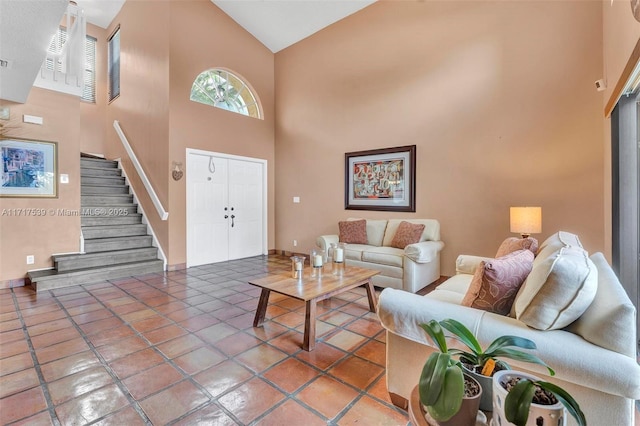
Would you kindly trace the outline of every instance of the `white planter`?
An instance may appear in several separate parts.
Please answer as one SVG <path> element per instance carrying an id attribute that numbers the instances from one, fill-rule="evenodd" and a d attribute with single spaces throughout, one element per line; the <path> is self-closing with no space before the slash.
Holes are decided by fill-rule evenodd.
<path id="1" fill-rule="evenodd" d="M 540 378 L 526 373 L 510 370 L 503 370 L 494 374 L 493 379 L 493 411 L 492 426 L 505 426 L 514 424 L 507 421 L 504 411 L 504 402 L 507 395 L 507 391 L 500 383 L 508 380 L 512 377 L 522 377 L 531 380 L 541 380 Z M 527 421 L 526 426 L 566 426 L 566 414 L 563 404 L 559 402 L 553 405 L 542 405 L 532 403 Z"/>

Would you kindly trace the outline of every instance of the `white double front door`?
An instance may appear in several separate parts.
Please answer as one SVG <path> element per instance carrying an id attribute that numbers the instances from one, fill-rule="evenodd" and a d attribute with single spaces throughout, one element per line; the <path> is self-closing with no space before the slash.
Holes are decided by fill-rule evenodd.
<path id="1" fill-rule="evenodd" d="M 266 160 L 233 156 L 198 150 L 187 149 L 187 267 L 266 254 Z"/>

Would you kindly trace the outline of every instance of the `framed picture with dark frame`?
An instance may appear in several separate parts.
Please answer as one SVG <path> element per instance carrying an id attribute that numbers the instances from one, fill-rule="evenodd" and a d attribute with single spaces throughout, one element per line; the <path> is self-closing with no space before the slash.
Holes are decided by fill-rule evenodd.
<path id="1" fill-rule="evenodd" d="M 1 138 L 0 143 L 0 151 L 2 168 L 0 172 L 0 197 L 40 197 L 57 198 L 57 143 L 16 138 Z"/>
<path id="2" fill-rule="evenodd" d="M 416 145 L 345 153 L 345 209 L 354 210 L 365 210 L 411 212 L 415 212 Z"/>

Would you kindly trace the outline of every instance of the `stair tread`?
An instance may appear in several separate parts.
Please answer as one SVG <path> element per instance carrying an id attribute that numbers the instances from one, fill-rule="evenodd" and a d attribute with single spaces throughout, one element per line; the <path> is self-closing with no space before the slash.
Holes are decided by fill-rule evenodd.
<path id="1" fill-rule="evenodd" d="M 158 264 L 163 264 L 163 260 L 159 259 L 149 260 L 132 262 L 103 266 L 84 268 L 61 272 L 54 269 L 41 270 L 28 272 L 29 277 L 32 281 L 41 280 L 48 278 L 57 278 L 67 276 L 79 275 L 105 270 L 116 270 L 123 269 L 134 266 L 142 266 Z"/>
<path id="2" fill-rule="evenodd" d="M 74 259 L 79 258 L 95 258 L 104 256 L 106 257 L 111 256 L 117 254 L 128 254 L 132 255 L 138 253 L 143 253 L 157 250 L 157 247 L 150 246 L 148 247 L 129 249 L 116 250 L 100 252 L 92 253 L 79 253 L 59 255 L 53 255 L 54 261 L 58 261 Z"/>
<path id="3" fill-rule="evenodd" d="M 107 242 L 114 241 L 112 242 L 125 241 L 135 239 L 151 238 L 151 236 L 149 235 L 139 235 L 135 236 L 127 236 L 117 237 L 95 238 L 85 238 L 85 241 L 90 241 L 88 242 L 99 240 L 102 242 Z"/>
<path id="4" fill-rule="evenodd" d="M 83 229 L 95 231 L 107 230 L 113 230 L 117 228 L 122 228 L 126 229 L 131 227 L 142 228 L 142 227 L 146 228 L 147 224 L 137 223 L 132 224 L 120 224 L 108 225 L 82 226 Z"/>
<path id="5" fill-rule="evenodd" d="M 82 183 L 81 181 L 81 187 L 119 187 L 128 186 L 124 183 L 106 183 L 102 184 L 101 182 L 100 184 L 94 183 Z"/>

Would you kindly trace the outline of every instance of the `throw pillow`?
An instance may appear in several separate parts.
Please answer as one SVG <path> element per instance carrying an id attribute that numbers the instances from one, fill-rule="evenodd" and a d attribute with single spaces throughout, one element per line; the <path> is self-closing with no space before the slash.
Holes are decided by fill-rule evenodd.
<path id="1" fill-rule="evenodd" d="M 356 244 L 367 244 L 366 222 L 365 218 L 361 220 L 345 221 L 339 221 L 339 240 L 340 242 Z"/>
<path id="2" fill-rule="evenodd" d="M 564 247 L 535 265 L 516 297 L 513 307 L 515 317 L 529 326 L 541 330 L 551 330 L 564 328 L 582 315 L 591 304 L 596 294 L 598 283 L 598 274 L 595 266 L 584 249 L 577 247 Z"/>
<path id="3" fill-rule="evenodd" d="M 503 315 L 509 314 L 518 291 L 532 269 L 534 255 L 530 250 L 522 249 L 508 254 L 502 257 L 488 261 L 482 261 L 476 270 L 469 288 L 461 304 L 467 306 Z"/>
<path id="4" fill-rule="evenodd" d="M 530 237 L 524 238 L 511 237 L 504 240 L 498 249 L 495 258 L 499 258 L 508 254 L 515 251 L 524 249 L 529 250 L 535 255 L 538 249 L 538 241 L 534 238 Z"/>
<path id="5" fill-rule="evenodd" d="M 425 226 L 424 224 L 414 224 L 404 221 L 402 221 L 399 225 L 390 246 L 395 248 L 404 249 L 407 245 L 416 243 L 420 241 L 420 238 L 424 230 Z"/>

